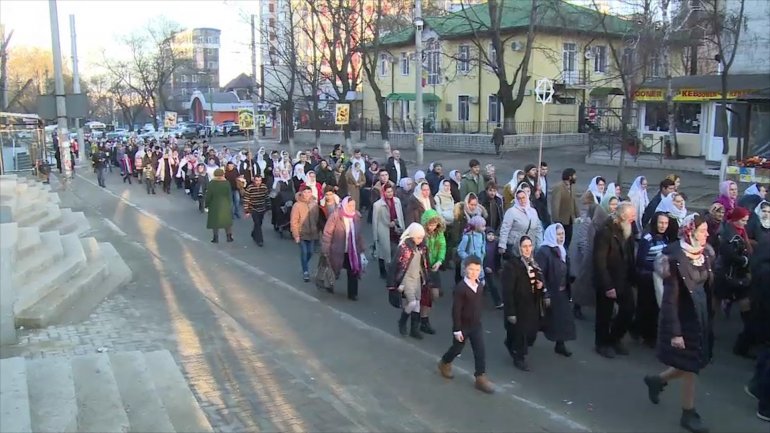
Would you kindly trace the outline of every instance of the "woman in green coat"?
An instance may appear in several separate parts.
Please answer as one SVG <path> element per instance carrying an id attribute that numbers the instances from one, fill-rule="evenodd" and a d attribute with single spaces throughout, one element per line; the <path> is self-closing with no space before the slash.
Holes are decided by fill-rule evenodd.
<path id="1" fill-rule="evenodd" d="M 232 210 L 233 206 L 231 188 L 230 183 L 224 178 L 224 170 L 220 169 L 215 169 L 213 178 L 208 184 L 205 197 L 205 204 L 208 209 L 207 228 L 213 230 L 213 236 L 212 243 L 218 243 L 219 229 L 224 228 L 227 236 L 227 242 L 233 242 L 232 228 L 233 220 Z"/>

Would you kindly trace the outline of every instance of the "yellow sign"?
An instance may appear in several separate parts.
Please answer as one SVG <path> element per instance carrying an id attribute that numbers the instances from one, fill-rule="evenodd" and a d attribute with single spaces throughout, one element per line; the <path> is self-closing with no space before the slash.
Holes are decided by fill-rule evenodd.
<path id="1" fill-rule="evenodd" d="M 673 101 L 680 102 L 694 102 L 703 101 L 720 100 L 722 96 L 721 91 L 715 91 L 691 89 L 680 89 L 674 91 Z M 639 89 L 634 94 L 635 101 L 665 101 L 666 89 Z M 755 92 L 755 90 L 732 90 L 727 92 L 727 99 L 732 100 L 751 93 Z"/>
<path id="2" fill-rule="evenodd" d="M 254 130 L 254 118 L 253 113 L 251 109 L 238 109 L 238 118 L 239 128 L 243 130 Z"/>
<path id="3" fill-rule="evenodd" d="M 167 111 L 164 114 L 164 127 L 167 128 L 172 128 L 176 127 L 177 123 L 177 112 Z"/>
<path id="4" fill-rule="evenodd" d="M 266 116 L 263 114 L 258 114 L 257 116 L 257 120 L 260 127 L 262 127 L 266 126 Z"/>
<path id="5" fill-rule="evenodd" d="M 346 104 L 338 103 L 336 106 L 335 125 L 346 125 L 350 123 L 350 104 Z"/>

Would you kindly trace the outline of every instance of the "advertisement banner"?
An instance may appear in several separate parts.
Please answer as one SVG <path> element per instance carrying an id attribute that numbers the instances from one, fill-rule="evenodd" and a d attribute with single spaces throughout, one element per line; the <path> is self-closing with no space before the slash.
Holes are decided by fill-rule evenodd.
<path id="1" fill-rule="evenodd" d="M 695 102 L 720 100 L 722 95 L 720 91 L 701 90 L 693 89 L 680 89 L 674 91 L 673 101 L 678 102 Z M 648 101 L 660 102 L 665 101 L 666 89 L 639 89 L 634 94 L 634 99 L 641 102 Z M 756 90 L 732 90 L 727 92 L 727 99 L 732 100 L 756 92 Z"/>
<path id="2" fill-rule="evenodd" d="M 254 130 L 254 117 L 252 109 L 239 109 L 238 114 L 239 128 L 243 130 Z"/>
<path id="3" fill-rule="evenodd" d="M 164 114 L 164 127 L 167 128 L 175 128 L 177 125 L 177 112 L 170 111 L 166 111 Z"/>
<path id="4" fill-rule="evenodd" d="M 346 104 L 338 103 L 336 106 L 335 125 L 345 125 L 349 124 L 350 120 L 350 104 Z"/>

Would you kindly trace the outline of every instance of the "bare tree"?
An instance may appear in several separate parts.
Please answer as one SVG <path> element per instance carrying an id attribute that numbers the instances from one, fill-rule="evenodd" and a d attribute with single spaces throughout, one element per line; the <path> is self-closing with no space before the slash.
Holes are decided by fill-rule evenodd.
<path id="1" fill-rule="evenodd" d="M 321 70 L 324 60 L 322 42 L 318 36 L 321 27 L 319 18 L 311 10 L 312 0 L 305 0 L 299 7 L 299 25 L 295 28 L 299 31 L 296 35 L 298 52 L 304 54 L 297 57 L 296 72 L 300 82 L 300 90 L 306 109 L 309 113 L 310 121 L 315 134 L 315 147 L 321 149 L 320 138 L 321 133 L 320 108 Z"/>
<path id="2" fill-rule="evenodd" d="M 9 91 L 7 67 L 8 65 L 8 49 L 13 33 L 12 29 L 7 35 L 3 34 L 0 34 L 0 110 L 5 110 L 9 105 Z"/>
<path id="3" fill-rule="evenodd" d="M 720 77 L 721 91 L 721 98 L 720 102 L 722 109 L 717 113 L 720 117 L 719 122 L 724 126 L 721 131 L 723 143 L 720 171 L 720 180 L 724 180 L 729 156 L 729 144 L 728 111 L 732 111 L 728 107 L 727 98 L 729 73 L 735 59 L 742 32 L 746 24 L 745 7 L 745 0 L 738 0 L 737 9 L 727 10 L 725 1 L 711 0 L 702 0 L 702 6 L 707 24 L 706 38 L 717 48 L 717 59 L 720 63 L 721 69 Z M 737 151 L 739 155 L 743 152 L 739 145 Z M 745 125 L 746 119 L 740 121 Z"/>

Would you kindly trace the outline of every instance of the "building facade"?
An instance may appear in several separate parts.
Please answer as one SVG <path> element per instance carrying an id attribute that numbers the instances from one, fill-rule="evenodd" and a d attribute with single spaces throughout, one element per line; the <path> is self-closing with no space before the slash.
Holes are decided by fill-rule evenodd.
<path id="1" fill-rule="evenodd" d="M 579 107 L 582 102 L 588 107 L 616 107 L 622 104 L 622 85 L 618 69 L 611 59 L 609 41 L 619 45 L 627 22 L 614 17 L 608 18 L 608 29 L 615 29 L 614 33 L 595 31 L 602 14 L 563 2 L 555 2 L 565 22 L 562 27 L 544 26 L 536 35 L 535 48 L 530 54 L 529 73 L 532 77 L 526 87 L 523 103 L 516 113 L 516 130 L 521 133 L 537 133 L 540 129 L 534 124 L 542 119 L 541 105 L 536 102 L 535 88 L 537 80 L 544 77 L 553 80 L 555 89 L 553 103 L 546 106 L 545 119 L 550 133 L 577 132 Z M 483 4 L 441 17 L 426 17 L 423 33 L 423 97 L 426 132 L 491 133 L 497 124 L 503 122 L 503 108 L 498 97 L 499 84 L 491 59 L 496 58 L 490 39 L 474 35 L 468 26 L 488 12 Z M 394 130 L 414 130 L 415 110 L 414 30 L 407 29 L 382 39 L 384 47 L 379 56 L 377 83 L 386 99 L 387 109 Z M 528 1 L 504 7 L 501 27 L 506 41 L 505 66 L 510 78 L 524 58 L 528 20 Z M 369 119 L 378 119 L 377 104 L 370 85 L 364 85 L 364 116 Z M 539 20 L 551 23 L 557 19 L 546 12 Z"/>
<path id="2" fill-rule="evenodd" d="M 172 45 L 178 64 L 164 92 L 167 101 L 166 107 L 172 111 L 177 111 L 183 117 L 190 109 L 190 103 L 193 93 L 197 91 L 208 93 L 219 91 L 220 67 L 220 40 L 221 30 L 212 28 L 194 28 L 185 30 L 174 35 L 172 41 Z"/>

